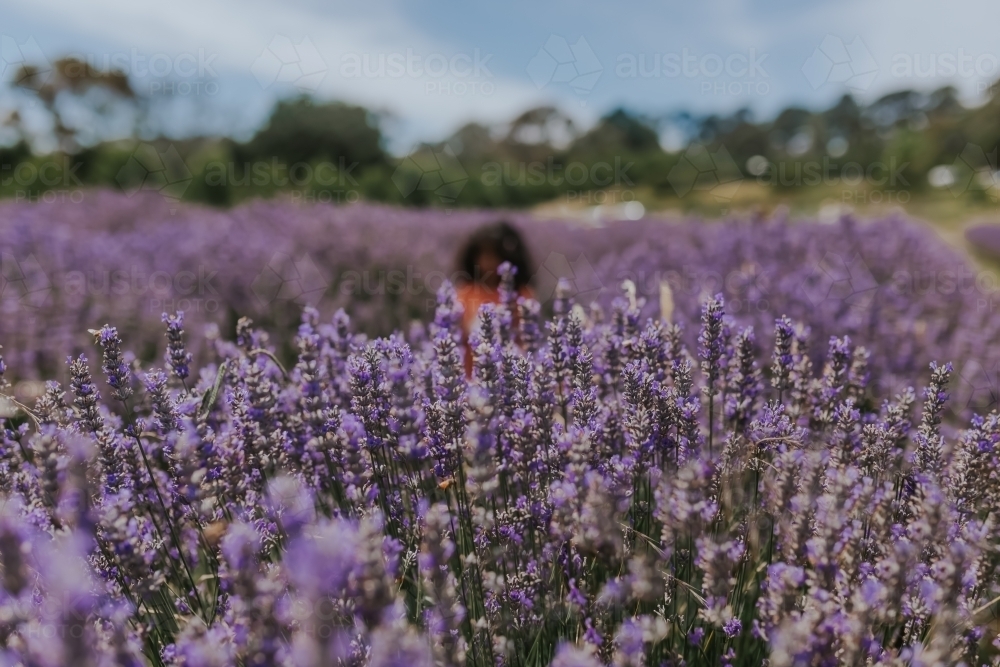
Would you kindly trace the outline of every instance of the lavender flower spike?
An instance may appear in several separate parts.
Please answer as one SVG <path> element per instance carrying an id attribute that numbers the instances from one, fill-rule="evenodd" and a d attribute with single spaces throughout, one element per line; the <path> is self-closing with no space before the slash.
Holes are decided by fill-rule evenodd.
<path id="1" fill-rule="evenodd" d="M 777 391 L 782 392 L 791 386 L 790 377 L 794 360 L 792 349 L 795 334 L 794 325 L 788 317 L 783 316 L 775 321 L 775 344 L 772 359 L 772 365 L 771 369 L 772 377 L 771 381 L 772 385 Z"/>
<path id="2" fill-rule="evenodd" d="M 161 317 L 162 321 L 167 324 L 167 346 L 165 358 L 167 364 L 177 378 L 183 381 L 190 375 L 189 366 L 192 360 L 192 355 L 186 351 L 183 339 L 184 312 L 178 310 L 174 316 L 164 312 Z"/>
<path id="3" fill-rule="evenodd" d="M 121 401 L 125 401 L 132 395 L 131 378 L 131 372 L 122 355 L 121 348 L 121 339 L 116 328 L 106 325 L 94 334 L 103 351 L 104 355 L 103 368 L 112 391 L 112 396 Z"/>

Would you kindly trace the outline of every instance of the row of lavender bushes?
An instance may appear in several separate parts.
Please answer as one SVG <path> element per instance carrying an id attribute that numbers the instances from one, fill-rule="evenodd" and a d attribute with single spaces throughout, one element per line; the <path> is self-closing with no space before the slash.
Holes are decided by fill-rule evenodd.
<path id="1" fill-rule="evenodd" d="M 994 525 L 1000 505 L 997 452 L 1000 418 L 993 412 L 952 435 L 941 430 L 953 368 L 934 364 L 920 399 L 910 387 L 883 403 L 870 401 L 869 372 L 879 359 L 847 337 L 831 338 L 818 358 L 806 328 L 785 317 L 763 329 L 741 328 L 725 314 L 721 296 L 704 301 L 690 349 L 678 324 L 645 318 L 631 289 L 599 320 L 573 308 L 565 283 L 555 294 L 552 319 L 539 317 L 540 305 L 504 289 L 502 305 L 485 307 L 472 339 L 473 375 L 465 375 L 454 291 L 443 288 L 429 328 L 373 341 L 355 333 L 343 312 L 328 320 L 306 308 L 294 340 L 297 360 L 288 368 L 278 363 L 275 342 L 248 320 L 239 322 L 234 341 L 201 341 L 213 361 L 199 371 L 192 367 L 180 318 L 168 317 L 164 370 L 128 363 L 120 333 L 110 325 L 95 331 L 91 351 L 69 361 L 70 384 L 49 383 L 44 395 L 4 430 L 0 481 L 6 502 L 0 513 L 0 663 L 14 665 L 281 665 L 638 667 L 645 665 L 996 665 L 1000 541 Z M 100 391 L 92 374 L 99 366 L 108 388 Z"/>
<path id="2" fill-rule="evenodd" d="M 406 210 L 371 205 L 301 206 L 279 201 L 259 201 L 226 212 L 176 204 L 156 195 L 128 197 L 100 191 L 82 194 L 82 201 L 0 204 L 0 246 L 3 252 L 0 333 L 12 379 L 30 380 L 17 388 L 24 398 L 33 399 L 45 378 L 67 378 L 64 358 L 88 348 L 86 331 L 114 321 L 138 358 L 146 363 L 162 354 L 161 311 L 185 310 L 189 329 L 197 334 L 190 348 L 198 364 L 210 361 L 212 333 L 205 326 L 217 325 L 222 336 L 233 337 L 239 316 L 249 316 L 277 335 L 279 358 L 289 362 L 296 352 L 289 343 L 303 305 L 315 306 L 327 321 L 341 307 L 351 316 L 355 329 L 373 336 L 407 330 L 413 320 L 427 322 L 433 314 L 434 295 L 444 276 L 454 277 L 455 253 L 473 228 L 501 217 L 497 212 Z M 569 277 L 578 302 L 608 307 L 624 279 L 634 282 L 643 318 L 660 314 L 661 283 L 671 286 L 674 320 L 685 325 L 686 344 L 693 345 L 700 301 L 721 291 L 736 322 L 765 332 L 782 313 L 812 329 L 812 354 L 819 355 L 830 335 L 849 336 L 872 351 L 871 386 L 887 398 L 910 382 L 927 382 L 930 361 L 949 358 L 956 366 L 956 398 L 949 410 L 966 414 L 996 404 L 1000 353 L 997 275 L 973 268 L 964 254 L 945 245 L 927 227 L 899 218 L 825 225 L 783 219 L 736 218 L 720 222 L 650 219 L 612 224 L 597 229 L 514 214 L 506 216 L 524 232 L 534 257 L 534 290 L 546 313 L 550 311 L 556 278 Z"/>

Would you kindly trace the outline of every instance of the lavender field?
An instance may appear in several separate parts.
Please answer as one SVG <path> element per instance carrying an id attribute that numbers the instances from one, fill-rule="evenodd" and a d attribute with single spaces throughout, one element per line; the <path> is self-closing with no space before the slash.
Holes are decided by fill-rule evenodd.
<path id="1" fill-rule="evenodd" d="M 180 205 L 156 195 L 131 197 L 96 190 L 81 203 L 30 204 L 0 203 L 3 281 L 0 335 L 10 378 L 24 381 L 17 387 L 23 398 L 36 399 L 44 379 L 68 379 L 65 357 L 93 349 L 87 331 L 113 322 L 140 365 L 162 357 L 161 313 L 183 311 L 188 329 L 196 334 L 190 345 L 197 366 L 214 360 L 208 341 L 219 335 L 233 337 L 238 318 L 248 315 L 273 332 L 277 355 L 287 363 L 294 363 L 293 334 L 303 306 L 314 306 L 326 322 L 341 308 L 351 317 L 355 330 L 375 338 L 431 320 L 437 290 L 445 279 L 456 282 L 455 254 L 476 227 L 504 217 L 524 233 L 534 261 L 533 290 L 544 311 L 549 313 L 557 279 L 568 278 L 571 292 L 588 316 L 593 305 L 606 310 L 626 279 L 634 283 L 641 322 L 661 314 L 662 283 L 669 286 L 673 322 L 680 324 L 686 344 L 693 345 L 702 300 L 721 292 L 735 321 L 769 335 L 776 317 L 786 315 L 811 329 L 813 358 L 822 358 L 828 338 L 847 335 L 870 351 L 871 383 L 880 399 L 926 379 L 930 361 L 950 360 L 956 366 L 961 402 L 950 410 L 994 408 L 1000 351 L 999 276 L 978 268 L 919 223 L 895 219 L 822 225 L 804 220 L 738 218 L 722 222 L 645 219 L 589 228 L 562 221 L 538 221 L 523 213 L 420 210 L 375 206 L 298 206 L 278 201 L 260 201 L 228 211 Z"/>
<path id="2" fill-rule="evenodd" d="M 996 280 L 917 222 L 900 219 L 821 223 L 780 219 L 640 220 L 589 228 L 511 214 L 533 250 L 533 298 L 516 294 L 507 266 L 499 305 L 485 305 L 466 344 L 454 288 L 454 254 L 467 234 L 499 213 L 292 205 L 261 201 L 225 212 L 95 191 L 82 204 L 0 205 L 3 276 L 0 378 L 7 401 L 0 467 L 1 663 L 12 665 L 414 665 L 615 667 L 674 665 L 997 665 L 1000 568 L 998 450 Z"/>

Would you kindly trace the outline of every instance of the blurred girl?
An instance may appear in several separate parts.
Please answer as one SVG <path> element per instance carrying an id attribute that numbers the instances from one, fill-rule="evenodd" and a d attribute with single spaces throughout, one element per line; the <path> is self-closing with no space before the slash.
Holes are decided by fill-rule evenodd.
<path id="1" fill-rule="evenodd" d="M 459 253 L 458 262 L 459 279 L 457 289 L 458 298 L 463 307 L 463 339 L 466 340 L 474 325 L 479 309 L 483 304 L 500 302 L 500 276 L 497 269 L 506 261 L 515 268 L 514 287 L 519 296 L 530 297 L 534 295 L 530 287 L 530 259 L 528 250 L 519 232 L 507 222 L 500 221 L 480 228 L 469 239 Z M 466 372 L 472 374 L 472 356 L 466 345 Z"/>

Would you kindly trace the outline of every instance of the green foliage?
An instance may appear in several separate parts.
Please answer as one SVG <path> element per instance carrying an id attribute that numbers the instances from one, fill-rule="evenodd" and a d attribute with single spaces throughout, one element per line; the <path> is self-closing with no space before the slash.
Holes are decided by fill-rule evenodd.
<path id="1" fill-rule="evenodd" d="M 985 105 L 972 109 L 961 106 L 954 89 L 946 87 L 929 94 L 912 91 L 893 92 L 865 107 L 846 95 L 825 111 L 789 107 L 767 122 L 755 122 L 748 110 L 698 118 L 685 113 L 654 119 L 617 108 L 582 134 L 570 118 L 552 106 L 530 109 L 502 127 L 469 123 L 444 141 L 419 146 L 407 156 L 393 157 L 387 153 L 379 117 L 362 107 L 301 97 L 278 102 L 267 124 L 245 143 L 223 138 L 108 142 L 53 155 L 35 156 L 26 142 L 0 150 L 4 173 L 0 197 L 34 199 L 49 192 L 95 186 L 127 190 L 133 156 L 152 145 L 162 158 L 170 151 L 182 183 L 173 185 L 181 199 L 225 207 L 253 198 L 288 197 L 294 201 L 342 203 L 365 200 L 413 206 L 480 207 L 528 207 L 553 200 L 576 206 L 624 199 L 594 195 L 599 192 L 625 192 L 667 205 L 696 210 L 713 197 L 703 186 L 715 172 L 692 176 L 687 187 L 678 187 L 675 168 L 690 169 L 694 158 L 685 149 L 666 151 L 659 140 L 667 125 L 684 133 L 691 143 L 704 145 L 712 156 L 727 154 L 730 169 L 752 186 L 742 190 L 739 205 L 766 205 L 794 199 L 811 205 L 828 200 L 853 201 L 855 193 L 882 192 L 881 201 L 902 192 L 935 197 L 957 195 L 950 189 L 929 193 L 928 173 L 938 165 L 966 167 L 959 157 L 971 146 L 981 160 L 970 168 L 976 171 L 997 170 L 996 152 L 1000 137 L 1000 97 L 992 90 Z M 998 194 L 978 186 L 958 192 L 969 205 L 982 206 Z M 32 177 L 46 163 L 59 163 L 63 180 Z M 750 161 L 765 169 L 751 172 Z M 981 172 L 977 184 L 990 181 Z"/>
<path id="2" fill-rule="evenodd" d="M 319 104 L 306 97 L 279 102 L 268 123 L 247 143 L 233 145 L 232 154 L 237 161 L 278 160 L 291 164 L 327 160 L 337 163 L 368 165 L 382 164 L 387 160 L 382 145 L 382 135 L 373 114 L 364 108 L 338 103 Z"/>

